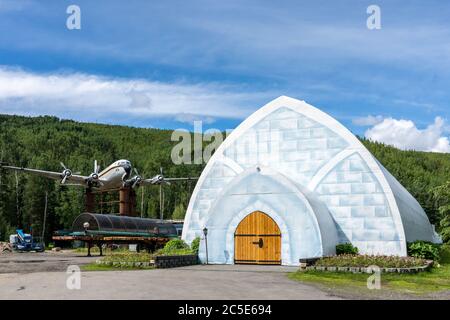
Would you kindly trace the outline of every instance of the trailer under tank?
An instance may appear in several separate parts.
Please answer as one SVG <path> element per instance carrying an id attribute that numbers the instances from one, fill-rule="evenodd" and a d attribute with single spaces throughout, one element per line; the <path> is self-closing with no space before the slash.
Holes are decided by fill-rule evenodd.
<path id="1" fill-rule="evenodd" d="M 156 219 L 142 218 L 110 214 L 82 213 L 74 220 L 71 231 L 56 231 L 52 238 L 55 241 L 82 241 L 88 244 L 88 256 L 90 256 L 90 250 L 94 244 L 100 248 L 100 255 L 102 255 L 102 245 L 106 243 L 117 244 L 137 244 L 137 250 L 144 249 L 150 252 L 162 247 L 169 240 L 178 237 L 177 230 L 173 224 Z"/>

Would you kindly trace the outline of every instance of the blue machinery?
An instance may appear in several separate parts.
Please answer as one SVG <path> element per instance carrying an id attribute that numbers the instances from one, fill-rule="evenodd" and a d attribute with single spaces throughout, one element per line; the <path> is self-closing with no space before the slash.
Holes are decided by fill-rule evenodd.
<path id="1" fill-rule="evenodd" d="M 17 229 L 15 235 L 11 235 L 10 238 L 10 242 L 12 246 L 13 250 L 24 252 L 25 251 L 33 251 L 42 252 L 46 250 L 42 241 L 36 241 L 36 239 L 33 239 L 32 235 L 24 233 L 22 229 Z"/>

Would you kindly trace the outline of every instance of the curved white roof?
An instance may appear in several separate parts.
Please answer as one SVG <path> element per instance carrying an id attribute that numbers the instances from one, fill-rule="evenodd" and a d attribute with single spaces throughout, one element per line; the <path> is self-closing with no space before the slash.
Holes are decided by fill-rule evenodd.
<path id="1" fill-rule="evenodd" d="M 212 205 L 224 197 L 223 191 L 227 184 L 238 179 L 241 174 L 253 168 L 266 167 L 280 174 L 310 193 L 327 207 L 333 218 L 340 242 L 352 242 L 364 253 L 406 255 L 406 242 L 418 239 L 431 241 L 436 240 L 436 236 L 423 210 L 418 203 L 376 159 L 350 131 L 330 116 L 303 101 L 283 96 L 262 107 L 240 124 L 227 138 L 212 157 L 205 168 L 195 188 L 187 211 L 182 238 L 189 241 L 201 234 L 201 230 L 207 223 Z M 269 194 L 258 194 L 258 201 L 271 198 L 276 190 Z M 221 214 L 234 214 L 228 211 Z"/>

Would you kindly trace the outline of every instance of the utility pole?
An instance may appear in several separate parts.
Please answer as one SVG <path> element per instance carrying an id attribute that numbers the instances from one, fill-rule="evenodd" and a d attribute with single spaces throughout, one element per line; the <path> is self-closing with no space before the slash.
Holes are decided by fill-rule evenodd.
<path id="1" fill-rule="evenodd" d="M 186 205 L 186 209 L 188 208 L 191 195 L 191 181 L 189 180 L 187 180 L 188 192 Z"/>
<path id="2" fill-rule="evenodd" d="M 144 188 L 142 185 L 141 190 L 141 218 L 143 218 L 144 210 Z"/>
<path id="3" fill-rule="evenodd" d="M 48 191 L 46 191 L 45 198 L 44 216 L 43 222 L 42 233 L 42 242 L 45 248 L 45 234 L 46 220 L 48 204 Z"/>
<path id="4" fill-rule="evenodd" d="M 17 227 L 21 227 L 20 219 L 19 204 L 19 184 L 17 171 L 15 172 L 16 190 L 16 211 L 17 223 Z"/>
<path id="5" fill-rule="evenodd" d="M 164 196 L 162 190 L 163 190 L 162 188 L 162 184 L 159 185 L 160 191 L 159 189 L 160 193 L 160 219 L 162 222 L 163 218 L 164 203 Z"/>

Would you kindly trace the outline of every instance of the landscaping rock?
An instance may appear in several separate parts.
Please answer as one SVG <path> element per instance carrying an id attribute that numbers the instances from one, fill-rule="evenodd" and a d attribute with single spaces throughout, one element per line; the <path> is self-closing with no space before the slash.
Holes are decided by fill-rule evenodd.
<path id="1" fill-rule="evenodd" d="M 325 272 L 323 271 L 336 272 L 344 272 L 361 273 L 365 273 L 370 274 L 375 273 L 373 269 L 366 267 L 335 267 L 331 266 L 327 267 L 319 266 L 309 266 L 299 270 L 306 271 L 315 270 Z M 380 272 L 385 273 L 416 273 L 426 271 L 431 267 L 428 265 L 426 266 L 407 268 L 380 268 Z"/>
<path id="2" fill-rule="evenodd" d="M 318 266 L 314 268 L 318 271 L 326 271 L 326 267 L 320 266 Z"/>
<path id="3" fill-rule="evenodd" d="M 170 268 L 198 264 L 198 256 L 196 255 L 182 255 L 166 256 L 162 255 L 160 256 L 156 256 L 154 260 L 154 264 L 156 268 Z"/>
<path id="4" fill-rule="evenodd" d="M 416 268 L 418 271 L 419 272 L 427 271 L 428 269 L 428 267 L 426 266 L 423 266 Z"/>
<path id="5" fill-rule="evenodd" d="M 10 243 L 6 242 L 0 242 L 0 253 L 7 252 L 12 252 L 12 247 Z"/>

